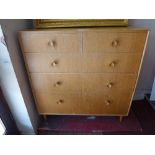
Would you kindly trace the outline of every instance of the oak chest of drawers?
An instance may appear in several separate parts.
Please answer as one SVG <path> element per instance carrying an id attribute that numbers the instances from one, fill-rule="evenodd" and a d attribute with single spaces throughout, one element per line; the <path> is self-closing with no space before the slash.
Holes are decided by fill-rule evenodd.
<path id="1" fill-rule="evenodd" d="M 124 28 L 98 28 L 82 29 L 78 28 L 76 29 L 57 29 L 49 30 L 27 31 L 23 31 L 19 32 L 19 39 L 32 89 L 38 111 L 40 115 L 61 114 L 99 115 L 118 116 L 124 116 L 128 115 L 136 86 L 145 49 L 148 34 L 148 30 L 144 29 Z"/>

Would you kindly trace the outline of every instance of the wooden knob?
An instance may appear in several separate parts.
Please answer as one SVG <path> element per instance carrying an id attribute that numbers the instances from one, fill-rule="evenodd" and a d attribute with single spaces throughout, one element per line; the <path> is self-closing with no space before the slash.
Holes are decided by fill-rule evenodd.
<path id="1" fill-rule="evenodd" d="M 113 83 L 108 83 L 107 86 L 109 88 L 111 88 L 113 85 Z"/>
<path id="2" fill-rule="evenodd" d="M 111 101 L 110 100 L 106 100 L 105 103 L 107 106 L 111 104 Z"/>
<path id="3" fill-rule="evenodd" d="M 51 66 L 55 67 L 58 63 L 59 62 L 55 60 L 55 62 L 54 60 L 51 64 Z"/>
<path id="4" fill-rule="evenodd" d="M 54 41 L 49 41 L 48 44 L 49 46 L 54 47 Z"/>
<path id="5" fill-rule="evenodd" d="M 114 47 L 118 46 L 118 42 L 119 44 L 118 40 L 114 40 L 113 42 L 112 40 L 112 46 Z"/>
<path id="6" fill-rule="evenodd" d="M 56 87 L 61 85 L 63 83 L 61 81 L 57 81 L 54 85 Z"/>
<path id="7" fill-rule="evenodd" d="M 64 101 L 61 99 L 58 101 L 57 100 L 57 104 L 60 104 L 58 105 L 63 104 Z"/>
<path id="8" fill-rule="evenodd" d="M 115 67 L 116 63 L 115 61 L 112 62 L 108 65 L 111 67 Z"/>

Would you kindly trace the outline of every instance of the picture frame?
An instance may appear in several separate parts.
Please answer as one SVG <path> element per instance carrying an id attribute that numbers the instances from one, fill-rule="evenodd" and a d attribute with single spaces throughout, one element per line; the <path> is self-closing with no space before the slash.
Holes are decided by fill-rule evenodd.
<path id="1" fill-rule="evenodd" d="M 109 26 L 128 26 L 128 20 L 126 19 L 36 19 L 34 22 L 34 26 L 36 29 L 40 29 L 57 28 L 62 28 L 69 27 L 67 28 L 76 27 L 97 27 L 106 26 L 104 27 Z"/>

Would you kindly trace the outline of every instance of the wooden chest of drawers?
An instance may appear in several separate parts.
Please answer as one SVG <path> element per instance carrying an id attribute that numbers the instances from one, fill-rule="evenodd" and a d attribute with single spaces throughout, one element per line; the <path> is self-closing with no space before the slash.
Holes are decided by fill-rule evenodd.
<path id="1" fill-rule="evenodd" d="M 45 115 L 54 114 L 76 114 L 93 115 L 124 116 L 128 115 L 130 108 L 142 62 L 148 34 L 148 30 L 144 29 L 118 28 L 98 28 L 82 29 L 76 28 L 78 29 L 60 29 L 32 31 L 23 31 L 19 32 L 19 39 L 31 85 L 36 104 L 39 114 Z"/>

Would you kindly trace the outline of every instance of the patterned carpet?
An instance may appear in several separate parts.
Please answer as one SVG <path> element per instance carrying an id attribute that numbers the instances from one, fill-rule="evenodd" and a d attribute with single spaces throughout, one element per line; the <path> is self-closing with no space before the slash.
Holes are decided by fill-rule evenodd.
<path id="1" fill-rule="evenodd" d="M 90 116 L 63 116 L 48 116 L 47 121 L 42 121 L 39 128 L 40 133 L 43 131 L 49 133 L 82 133 L 80 134 L 85 133 L 100 134 L 108 132 L 142 132 L 142 128 L 140 124 L 133 111 L 130 111 L 130 113 L 128 117 L 124 117 L 122 122 L 119 121 L 119 117 L 115 117 L 97 116 L 98 117 Z"/>

